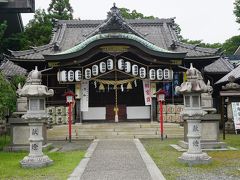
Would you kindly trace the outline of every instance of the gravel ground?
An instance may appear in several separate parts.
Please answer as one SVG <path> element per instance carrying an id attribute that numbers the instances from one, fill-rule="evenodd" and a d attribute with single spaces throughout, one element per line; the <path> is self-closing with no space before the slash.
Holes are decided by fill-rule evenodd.
<path id="1" fill-rule="evenodd" d="M 133 141 L 134 140 L 100 140 L 82 176 L 81 179 L 86 180 L 151 180 L 151 177 L 147 169 L 145 164 L 142 159 Z"/>

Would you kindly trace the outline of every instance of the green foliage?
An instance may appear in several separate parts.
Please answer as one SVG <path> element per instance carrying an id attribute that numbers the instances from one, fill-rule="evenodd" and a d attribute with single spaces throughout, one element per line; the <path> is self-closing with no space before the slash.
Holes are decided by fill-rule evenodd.
<path id="1" fill-rule="evenodd" d="M 130 10 L 126 8 L 119 8 L 121 14 L 124 19 L 155 19 L 155 17 L 153 16 L 145 16 L 141 13 L 137 12 L 136 10 L 132 10 L 132 12 L 130 12 Z"/>
<path id="2" fill-rule="evenodd" d="M 210 48 L 221 48 L 222 46 L 222 44 L 220 43 L 212 43 L 214 44 L 207 43 L 203 43 L 202 40 L 196 40 L 182 39 L 181 42 L 185 42 L 184 43 L 197 45 L 201 47 Z"/>
<path id="3" fill-rule="evenodd" d="M 233 54 L 237 49 L 240 45 L 240 35 L 238 36 L 234 36 L 229 39 L 228 39 L 224 42 L 222 48 L 223 46 L 224 54 L 229 55 Z"/>
<path id="4" fill-rule="evenodd" d="M 16 75 L 12 77 L 10 81 L 12 86 L 14 90 L 17 90 L 19 82 L 20 83 L 22 87 L 24 85 L 26 81 L 26 77 L 21 75 Z"/>
<path id="5" fill-rule="evenodd" d="M 8 49 L 13 50 L 27 49 L 28 46 L 28 49 L 31 43 L 27 40 L 27 38 L 24 33 L 18 33 L 16 34 L 12 34 L 10 37 L 6 38 L 3 39 L 1 48 L 1 52 L 7 53 Z"/>
<path id="6" fill-rule="evenodd" d="M 236 22 L 239 23 L 240 23 L 240 0 L 235 0 L 234 5 L 234 11 L 233 11 L 236 17 Z"/>
<path id="7" fill-rule="evenodd" d="M 22 48 L 22 49 L 26 49 L 30 47 L 29 46 L 38 46 L 46 44 L 50 42 L 52 31 L 52 25 L 51 16 L 48 14 L 47 14 L 45 10 L 37 9 L 34 16 L 34 19 L 30 20 L 26 27 L 25 28 L 24 36 L 26 37 L 27 41 L 28 41 L 27 46 L 23 47 Z"/>
<path id="8" fill-rule="evenodd" d="M 12 112 L 13 112 L 16 106 L 16 92 L 14 88 L 12 86 L 8 81 L 6 81 L 5 77 L 0 73 L 0 105 L 0 118 L 4 116 L 4 112 L 8 109 Z"/>
<path id="9" fill-rule="evenodd" d="M 50 16 L 51 16 L 51 18 L 59 19 L 64 20 L 69 20 L 73 19 L 73 14 L 72 16 L 73 10 L 70 4 L 69 0 L 52 0 L 50 4 L 49 5 L 48 11 Z"/>

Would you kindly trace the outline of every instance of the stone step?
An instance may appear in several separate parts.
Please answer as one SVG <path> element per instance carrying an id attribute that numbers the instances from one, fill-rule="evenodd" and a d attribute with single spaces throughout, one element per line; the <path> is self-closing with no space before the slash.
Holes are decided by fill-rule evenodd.
<path id="1" fill-rule="evenodd" d="M 133 127 L 138 128 L 158 128 L 160 126 L 159 123 L 149 123 L 143 124 L 135 123 L 137 124 L 131 123 L 110 123 L 94 124 L 87 124 L 83 123 L 85 124 L 78 124 L 72 125 L 73 127 L 86 128 L 110 128 L 108 127 L 115 128 L 124 127 L 135 128 Z M 176 123 L 164 123 L 164 127 L 179 127 L 180 125 Z M 61 127 L 66 125 L 60 125 L 57 127 Z"/>
<path id="2" fill-rule="evenodd" d="M 107 138 L 107 139 L 114 138 L 160 138 L 159 124 L 157 123 L 116 123 L 105 123 L 103 124 L 81 124 L 73 125 L 72 128 L 72 139 L 86 139 Z M 48 130 L 48 139 L 51 140 L 66 140 L 67 137 L 68 139 L 68 125 L 62 125 L 58 126 L 53 126 L 53 128 Z M 183 127 L 182 127 L 178 124 L 166 123 L 164 127 L 164 133 L 165 135 L 166 133 L 169 138 L 178 137 L 183 137 Z"/>
<path id="3" fill-rule="evenodd" d="M 114 136 L 117 135 L 136 135 L 141 134 L 143 135 L 145 134 L 154 135 L 158 133 L 155 131 L 145 131 L 139 132 L 141 131 L 133 132 L 130 131 L 126 132 L 128 131 L 122 132 L 99 132 L 101 131 L 94 132 L 90 131 L 92 132 L 78 132 L 78 136 L 85 135 L 91 135 L 95 136 L 100 135 L 110 135 Z"/>

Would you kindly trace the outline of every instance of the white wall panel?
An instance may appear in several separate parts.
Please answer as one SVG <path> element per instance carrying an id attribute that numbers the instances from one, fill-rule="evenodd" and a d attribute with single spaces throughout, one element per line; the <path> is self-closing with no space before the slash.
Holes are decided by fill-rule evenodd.
<path id="1" fill-rule="evenodd" d="M 127 107 L 127 119 L 150 119 L 150 106 L 134 106 L 132 107 Z"/>
<path id="2" fill-rule="evenodd" d="M 89 107 L 88 111 L 83 112 L 83 120 L 105 120 L 106 116 L 105 113 L 106 115 L 106 108 L 104 107 Z"/>

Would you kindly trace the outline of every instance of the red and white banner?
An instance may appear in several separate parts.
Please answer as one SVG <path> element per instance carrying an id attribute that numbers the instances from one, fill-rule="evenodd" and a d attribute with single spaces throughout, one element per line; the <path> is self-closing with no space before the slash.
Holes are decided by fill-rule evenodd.
<path id="1" fill-rule="evenodd" d="M 81 83 L 81 111 L 88 111 L 89 105 L 89 81 L 87 80 L 82 80 Z"/>
<path id="2" fill-rule="evenodd" d="M 143 83 L 144 97 L 145 101 L 145 105 L 151 105 L 152 104 L 151 95 L 151 91 L 150 80 L 144 80 L 142 81 Z"/>
<path id="3" fill-rule="evenodd" d="M 232 107 L 233 117 L 235 128 L 235 130 L 240 129 L 240 102 L 232 102 Z"/>

